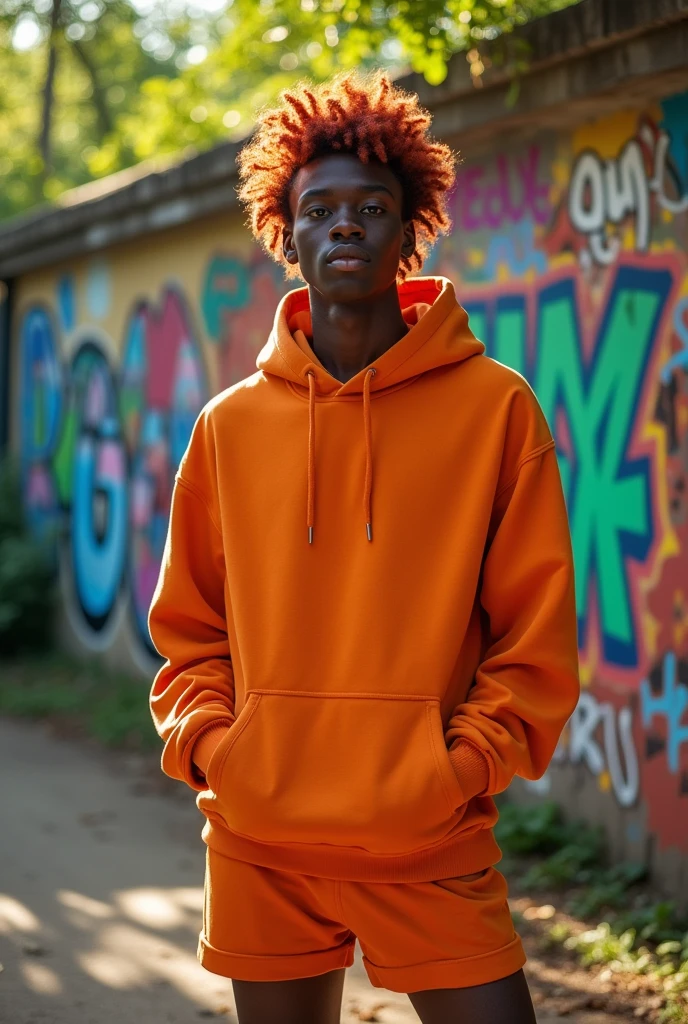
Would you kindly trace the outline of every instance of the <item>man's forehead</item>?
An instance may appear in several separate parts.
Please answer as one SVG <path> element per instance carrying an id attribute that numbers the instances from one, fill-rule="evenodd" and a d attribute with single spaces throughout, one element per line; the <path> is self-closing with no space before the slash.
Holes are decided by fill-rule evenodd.
<path id="1" fill-rule="evenodd" d="M 301 201 L 305 198 L 327 197 L 343 190 L 350 192 L 386 194 L 396 199 L 400 194 L 401 187 L 393 173 L 385 166 L 377 162 L 364 163 L 352 154 L 332 154 L 312 161 L 300 168 L 294 178 L 291 191 L 293 200 Z"/>

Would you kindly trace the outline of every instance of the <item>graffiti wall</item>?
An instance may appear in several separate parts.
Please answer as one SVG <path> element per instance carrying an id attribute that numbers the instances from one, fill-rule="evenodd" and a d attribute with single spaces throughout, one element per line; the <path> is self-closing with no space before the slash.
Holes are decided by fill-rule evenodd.
<path id="1" fill-rule="evenodd" d="M 568 134 L 544 136 L 521 148 L 464 163 L 454 202 L 454 233 L 434 255 L 433 267 L 456 280 L 473 326 L 492 356 L 519 370 L 533 385 L 555 435 L 570 518 L 575 557 L 583 695 L 557 753 L 555 767 L 536 788 L 544 793 L 562 770 L 587 773 L 616 809 L 642 808 L 645 826 L 660 848 L 688 849 L 688 258 L 688 94 L 670 97 L 654 109 L 621 113 Z"/>
<path id="2" fill-rule="evenodd" d="M 238 223 L 229 219 L 224 223 L 203 224 L 147 242 L 143 250 L 115 249 L 103 256 L 21 280 L 15 322 L 15 421 L 27 512 L 34 529 L 48 545 L 60 575 L 66 618 L 78 648 L 111 653 L 116 661 L 132 661 L 149 674 L 156 657 L 147 630 L 147 614 L 159 569 L 166 533 L 174 475 L 199 410 L 212 394 L 254 372 L 256 356 L 270 328 L 275 306 L 286 288 L 276 267 L 255 251 Z"/>
<path id="3" fill-rule="evenodd" d="M 451 277 L 489 354 L 519 370 L 533 385 L 555 434 L 569 511 L 575 554 L 583 694 L 540 793 L 564 777 L 584 778 L 609 808 L 653 833 L 659 849 L 688 851 L 688 105 L 688 93 L 643 110 L 626 111 L 568 132 L 552 133 L 475 158 L 466 152 L 452 203 L 454 233 L 435 248 L 427 270 Z M 237 216 L 187 226 L 70 266 L 27 276 L 18 283 L 15 322 L 16 421 L 27 508 L 35 528 L 51 545 L 63 584 L 70 627 L 82 648 L 110 651 L 124 646 L 144 669 L 153 661 L 145 619 L 162 552 L 174 473 L 197 412 L 211 394 L 251 373 L 285 286 L 278 271 L 250 243 Z"/>

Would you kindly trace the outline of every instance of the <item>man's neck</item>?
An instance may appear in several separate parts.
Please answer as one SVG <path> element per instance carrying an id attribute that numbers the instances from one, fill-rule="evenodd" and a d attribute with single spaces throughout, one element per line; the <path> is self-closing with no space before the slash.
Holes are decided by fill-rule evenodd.
<path id="1" fill-rule="evenodd" d="M 316 355 L 327 371 L 338 380 L 345 383 L 390 348 L 408 332 L 409 328 L 403 319 L 396 284 L 385 292 L 367 301 L 348 304 L 327 302 L 320 294 L 310 288 L 310 299 L 313 337 L 311 344 Z"/>

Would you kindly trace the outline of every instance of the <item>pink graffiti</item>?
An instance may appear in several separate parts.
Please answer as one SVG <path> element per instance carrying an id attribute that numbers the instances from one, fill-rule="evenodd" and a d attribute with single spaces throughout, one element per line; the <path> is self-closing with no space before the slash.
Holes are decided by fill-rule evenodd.
<path id="1" fill-rule="evenodd" d="M 531 146 L 523 157 L 509 158 L 503 153 L 496 158 L 492 172 L 480 165 L 471 166 L 460 172 L 458 177 L 457 196 L 459 211 L 458 224 L 463 230 L 498 229 L 507 221 L 516 224 L 530 216 L 538 225 L 548 222 L 550 212 L 548 183 L 539 181 L 538 172 L 541 150 L 536 146 Z"/>
<path id="2" fill-rule="evenodd" d="M 142 311 L 144 319 L 150 371 L 147 378 L 147 402 L 154 408 L 166 408 L 174 386 L 175 376 L 178 369 L 176 358 L 179 348 L 188 342 L 188 330 L 186 313 L 176 292 L 167 289 L 164 296 L 162 309 L 146 303 Z"/>

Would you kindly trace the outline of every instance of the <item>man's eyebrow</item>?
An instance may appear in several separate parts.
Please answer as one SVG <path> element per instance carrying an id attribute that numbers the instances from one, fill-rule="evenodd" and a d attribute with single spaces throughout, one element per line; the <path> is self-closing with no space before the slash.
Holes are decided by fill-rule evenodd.
<path id="1" fill-rule="evenodd" d="M 316 188 L 308 190 L 299 196 L 299 202 L 313 198 L 330 197 L 334 194 L 334 190 L 327 188 Z M 351 187 L 361 192 L 371 193 L 372 192 L 384 192 L 394 198 L 392 191 L 382 184 L 377 184 L 369 185 L 353 185 Z"/>

